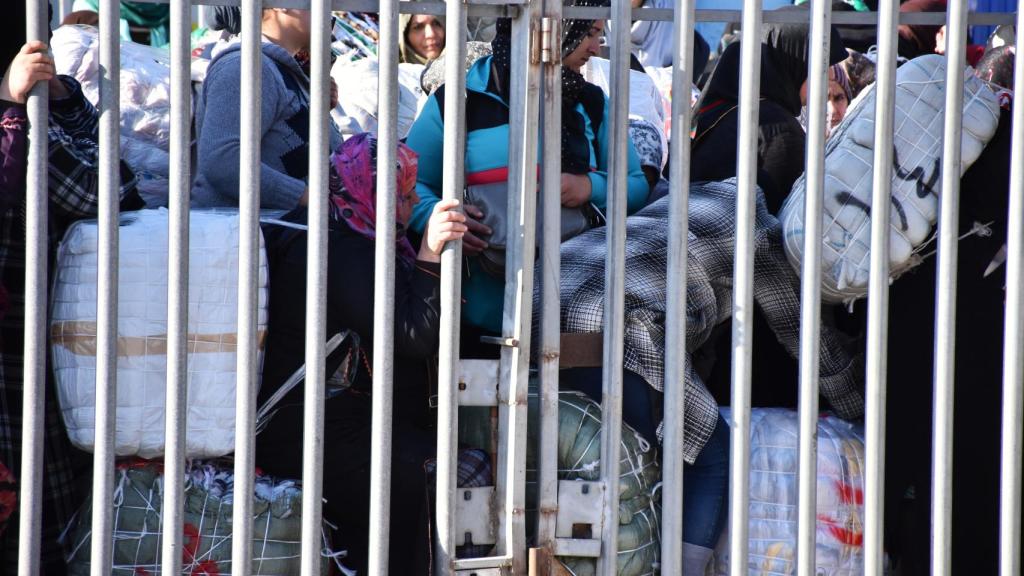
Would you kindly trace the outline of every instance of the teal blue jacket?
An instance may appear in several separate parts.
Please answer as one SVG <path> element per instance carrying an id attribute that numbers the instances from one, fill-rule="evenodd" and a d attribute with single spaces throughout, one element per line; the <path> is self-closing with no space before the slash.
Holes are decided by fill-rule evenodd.
<path id="1" fill-rule="evenodd" d="M 467 108 L 467 127 L 465 165 L 467 185 L 506 181 L 508 164 L 508 105 L 493 90 L 490 84 L 491 60 L 489 56 L 477 61 L 467 73 L 466 89 L 494 99 L 495 106 L 487 106 L 488 110 Z M 444 121 L 442 116 L 443 102 L 440 90 L 430 97 L 408 135 L 407 144 L 419 155 L 417 191 L 421 202 L 414 208 L 410 228 L 422 234 L 435 204 L 440 200 L 442 188 L 443 146 Z M 469 258 L 464 270 L 462 291 L 463 301 L 462 321 L 496 334 L 501 331 L 504 296 L 504 281 L 485 272 L 474 258 Z M 641 169 L 638 156 L 631 142 L 628 146 L 627 209 L 630 214 L 642 208 L 649 192 L 648 185 Z M 604 212 L 607 202 L 607 175 L 608 163 L 606 154 L 598 155 L 590 144 L 591 168 L 589 175 L 592 190 L 591 203 Z M 596 138 L 602 151 L 608 151 L 608 107 L 606 98 L 603 118 Z M 588 143 L 594 140 L 591 123 L 582 106 L 578 104 L 577 112 L 584 118 Z"/>

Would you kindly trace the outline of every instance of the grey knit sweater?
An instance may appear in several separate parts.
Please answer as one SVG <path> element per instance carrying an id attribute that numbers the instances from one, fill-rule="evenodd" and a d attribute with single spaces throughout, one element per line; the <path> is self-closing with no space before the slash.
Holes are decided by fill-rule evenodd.
<path id="1" fill-rule="evenodd" d="M 309 150 L 308 145 L 309 121 L 309 80 L 292 55 L 279 46 L 264 40 L 262 47 L 262 73 L 260 203 L 262 209 L 293 209 L 307 188 Z M 198 166 L 192 192 L 192 207 L 237 207 L 239 203 L 241 44 L 234 44 L 215 57 L 209 68 L 197 106 L 196 123 L 198 142 Z M 329 122 L 331 151 L 337 149 L 342 140 L 336 128 Z"/>

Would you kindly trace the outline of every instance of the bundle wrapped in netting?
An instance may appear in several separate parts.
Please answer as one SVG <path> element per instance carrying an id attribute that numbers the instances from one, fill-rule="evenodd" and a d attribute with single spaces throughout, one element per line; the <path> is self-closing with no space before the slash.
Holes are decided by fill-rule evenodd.
<path id="1" fill-rule="evenodd" d="M 637 432 L 623 423 L 621 445 L 617 575 L 622 576 L 656 575 L 660 554 L 660 506 L 655 489 L 660 480 L 660 469 L 655 448 Z M 565 391 L 559 394 L 558 427 L 558 476 L 560 480 L 600 480 L 600 470 L 602 421 L 600 405 L 581 393 Z M 539 437 L 539 398 L 532 392 L 529 398 L 529 423 L 528 440 L 526 489 L 528 526 L 535 526 L 537 503 L 537 444 Z M 561 557 L 562 564 L 575 576 L 590 576 L 596 573 L 596 559 Z"/>
<path id="2" fill-rule="evenodd" d="M 117 465 L 113 503 L 113 576 L 135 576 L 159 574 L 161 570 L 163 475 L 163 465 L 156 461 L 131 460 Z M 196 574 L 226 576 L 232 573 L 233 468 L 229 461 L 194 461 L 186 468 L 184 502 L 183 575 Z M 300 575 L 301 534 L 302 522 L 301 507 L 302 491 L 298 482 L 257 475 L 254 488 L 253 509 L 252 575 Z M 88 497 L 61 538 L 65 548 L 69 576 L 85 576 L 90 573 L 91 521 L 93 499 Z M 344 552 L 332 553 L 325 533 L 322 550 L 322 573 L 326 574 L 330 564 L 344 556 Z"/>
<path id="3" fill-rule="evenodd" d="M 753 576 L 787 576 L 796 574 L 796 560 L 798 517 L 799 423 L 797 411 L 781 408 L 757 408 L 752 410 L 751 421 L 750 501 L 748 575 Z M 865 450 L 863 425 L 848 423 L 826 412 L 818 420 L 816 535 L 816 576 L 858 576 L 864 573 L 863 539 Z M 730 573 L 728 526 L 722 533 L 708 575 L 725 576 Z M 730 421 L 730 410 L 722 409 L 723 416 Z"/>

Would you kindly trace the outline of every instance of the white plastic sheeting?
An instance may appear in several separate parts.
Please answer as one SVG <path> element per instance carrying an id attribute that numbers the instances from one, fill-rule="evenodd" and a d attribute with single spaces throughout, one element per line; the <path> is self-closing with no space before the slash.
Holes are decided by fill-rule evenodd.
<path id="1" fill-rule="evenodd" d="M 944 120 L 945 57 L 929 54 L 911 61 L 898 68 L 895 105 L 890 260 L 891 274 L 894 278 L 919 262 L 917 252 L 929 241 L 937 219 Z M 875 98 L 873 85 L 855 99 L 843 122 L 836 128 L 826 147 L 823 242 L 822 299 L 830 302 L 851 301 L 867 295 L 870 264 L 870 237 Z M 965 75 L 961 175 L 973 164 L 995 132 L 999 118 L 999 106 L 995 93 L 969 70 Z M 784 229 L 784 246 L 791 263 L 800 271 L 804 238 L 804 202 L 806 181 L 803 175 L 795 184 L 780 213 Z"/>
<path id="2" fill-rule="evenodd" d="M 754 408 L 751 415 L 751 447 L 748 575 L 753 576 L 787 576 L 796 574 L 796 548 L 798 521 L 798 449 L 799 424 L 797 411 L 788 409 Z M 863 538 L 863 504 L 865 449 L 863 426 L 847 422 L 825 413 L 819 418 L 818 439 L 816 570 L 817 576 L 859 576 L 864 573 Z M 715 576 L 729 576 L 729 528 L 722 532 L 709 573 Z M 722 409 L 723 416 L 730 421 L 730 409 Z"/>

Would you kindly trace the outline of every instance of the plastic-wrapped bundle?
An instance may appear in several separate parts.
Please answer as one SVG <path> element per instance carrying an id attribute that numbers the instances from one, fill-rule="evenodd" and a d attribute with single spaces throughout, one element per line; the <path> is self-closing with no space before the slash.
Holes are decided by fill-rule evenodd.
<path id="1" fill-rule="evenodd" d="M 166 205 L 170 130 L 170 56 L 166 50 L 129 42 L 120 42 L 120 113 L 122 157 L 141 180 L 144 200 L 151 206 Z M 98 105 L 100 75 L 98 29 L 83 25 L 68 25 L 55 30 L 51 42 L 57 73 L 73 77 L 81 84 L 84 96 L 94 105 Z"/>
<path id="2" fill-rule="evenodd" d="M 894 123 L 890 263 L 894 278 L 919 262 L 917 253 L 930 237 L 937 218 L 938 198 L 941 193 L 941 162 L 944 118 L 945 80 L 945 57 L 929 54 L 910 61 L 897 69 Z M 822 298 L 830 302 L 851 301 L 866 295 L 870 265 L 870 221 L 871 217 L 875 97 L 875 88 L 871 87 L 858 96 L 826 145 L 825 158 Z M 999 121 L 999 106 L 995 93 L 968 69 L 965 73 L 964 92 L 961 175 L 973 164 L 994 134 Z M 780 213 L 784 231 L 784 247 L 790 262 L 800 272 L 804 237 L 804 203 L 806 182 L 803 175 L 795 184 Z"/>
<path id="3" fill-rule="evenodd" d="M 627 425 L 623 424 L 621 443 L 618 546 L 617 571 L 618 576 L 641 576 L 658 574 L 656 569 L 660 556 L 660 504 L 653 490 L 660 481 L 660 471 L 656 451 L 647 440 Z M 573 392 L 561 392 L 559 396 L 558 427 L 558 476 L 560 480 L 600 480 L 601 435 L 602 425 L 600 405 L 581 393 Z M 529 421 L 527 463 L 527 494 L 528 526 L 533 526 L 537 505 L 537 469 L 535 448 L 539 439 L 539 398 L 532 392 L 529 398 Z M 562 558 L 561 562 L 575 576 L 592 576 L 596 571 L 596 563 L 594 558 Z"/>
<path id="4" fill-rule="evenodd" d="M 661 91 L 655 82 L 655 78 L 647 73 L 634 70 L 629 70 L 629 118 L 644 120 L 657 127 L 662 151 L 662 164 L 658 168 L 663 168 L 668 156 L 668 141 L 666 135 L 669 120 L 666 116 L 666 102 Z M 598 57 L 591 57 L 582 69 L 587 81 L 598 86 L 610 97 L 610 60 Z"/>
<path id="5" fill-rule="evenodd" d="M 796 575 L 796 559 L 798 519 L 799 420 L 797 412 L 789 409 L 759 408 L 751 410 L 751 452 L 748 574 L 752 576 Z M 865 453 L 864 432 L 861 425 L 852 424 L 826 413 L 819 418 L 817 472 L 816 574 L 820 576 L 860 576 L 864 570 L 863 545 L 863 502 Z M 729 531 L 727 527 L 722 534 L 709 573 L 719 576 L 729 575 Z M 730 409 L 721 409 L 725 419 L 730 420 Z"/>
<path id="6" fill-rule="evenodd" d="M 117 455 L 152 458 L 163 454 L 166 381 L 167 324 L 168 213 L 164 208 L 122 214 L 119 249 L 117 432 L 114 442 Z M 237 212 L 192 211 L 190 221 L 188 340 L 188 419 L 187 452 L 189 457 L 217 457 L 234 450 L 239 218 Z M 59 248 L 51 318 L 51 348 L 57 391 L 66 428 L 73 445 L 91 452 L 94 441 L 98 227 L 96 221 L 81 221 L 71 226 Z M 261 247 L 257 324 L 262 338 L 267 322 L 267 263 Z"/>
<path id="7" fill-rule="evenodd" d="M 134 461 L 117 466 L 113 518 L 113 576 L 155 575 L 161 572 L 163 468 L 160 462 Z M 187 468 L 185 478 L 182 574 L 232 574 L 231 541 L 233 530 L 233 469 L 230 463 L 195 461 Z M 253 502 L 253 542 L 252 575 L 300 575 L 302 515 L 302 488 L 297 482 L 256 475 Z M 62 537 L 67 551 L 68 575 L 87 576 L 90 572 L 92 498 L 88 497 Z M 332 553 L 325 536 L 322 551 L 322 573 L 326 574 L 332 558 L 341 558 L 344 553 Z"/>
<path id="8" fill-rule="evenodd" d="M 339 90 L 339 106 L 345 115 L 355 121 L 360 131 L 376 134 L 378 130 L 378 89 L 379 65 L 376 59 L 365 58 L 355 61 L 338 59 L 331 70 L 331 75 L 338 87 L 360 86 L 359 90 L 343 89 Z M 424 65 L 403 63 L 398 65 L 398 85 L 399 91 L 398 114 L 398 137 L 403 138 L 407 135 L 423 104 L 427 99 L 420 85 L 420 77 L 424 69 Z M 343 124 L 341 120 L 336 118 L 336 123 Z"/>

